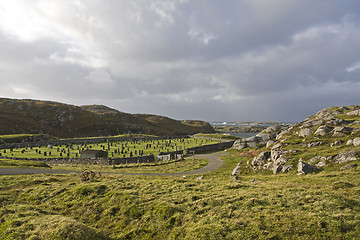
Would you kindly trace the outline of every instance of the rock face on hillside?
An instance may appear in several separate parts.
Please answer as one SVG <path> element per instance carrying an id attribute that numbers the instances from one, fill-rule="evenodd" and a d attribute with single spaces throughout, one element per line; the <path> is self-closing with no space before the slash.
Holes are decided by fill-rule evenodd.
<path id="1" fill-rule="evenodd" d="M 267 129 L 251 139 L 243 139 L 235 142 L 233 148 L 237 149 L 254 148 L 259 149 L 260 153 L 252 161 L 248 161 L 246 167 L 255 171 L 267 170 L 271 171 L 275 174 L 281 172 L 287 172 L 294 168 L 298 170 L 298 174 L 305 174 L 318 171 L 325 167 L 330 163 L 342 164 L 360 159 L 360 106 L 344 106 L 342 107 L 334 107 L 323 109 L 316 114 L 297 124 L 287 128 L 280 126 L 274 127 L 274 129 Z"/>
<path id="2" fill-rule="evenodd" d="M 161 116 L 151 115 L 145 115 L 152 117 L 147 117 L 121 112 L 102 105 L 97 105 L 77 106 L 47 101 L 27 100 L 23 100 L 0 98 L 0 135 L 23 133 L 47 134 L 58 137 L 77 137 L 100 136 L 107 136 L 123 134 L 147 134 L 167 136 L 175 136 L 199 133 L 212 133 L 214 130 L 209 123 L 201 121 L 180 121 Z"/>
<path id="3" fill-rule="evenodd" d="M 240 150 L 249 147 L 255 147 L 255 148 L 263 146 L 267 144 L 273 144 L 274 141 L 279 133 L 283 130 L 287 129 L 291 126 L 290 125 L 282 124 L 278 124 L 269 127 L 264 130 L 256 135 L 252 137 L 237 140 L 234 144 L 233 148 Z"/>

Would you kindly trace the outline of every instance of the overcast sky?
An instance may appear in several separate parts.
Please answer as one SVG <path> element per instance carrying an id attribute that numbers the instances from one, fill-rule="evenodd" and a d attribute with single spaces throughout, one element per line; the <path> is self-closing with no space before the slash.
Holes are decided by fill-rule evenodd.
<path id="1" fill-rule="evenodd" d="M 360 104 L 360 1 L 356 0 L 133 0 L 10 0 L 0 2 L 0 87 L 1 97 L 49 100 L 77 105 L 94 104 L 103 104 L 123 112 L 159 114 L 177 119 L 193 119 L 226 121 L 300 121 L 326 107 L 333 106 Z"/>

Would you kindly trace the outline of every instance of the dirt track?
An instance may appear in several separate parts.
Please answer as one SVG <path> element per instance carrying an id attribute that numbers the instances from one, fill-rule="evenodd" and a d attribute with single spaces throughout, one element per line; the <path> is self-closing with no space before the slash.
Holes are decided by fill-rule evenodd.
<path id="1" fill-rule="evenodd" d="M 211 154 L 206 154 L 196 155 L 197 158 L 204 158 L 208 160 L 208 164 L 202 168 L 189 171 L 185 172 L 169 173 L 109 173 L 102 173 L 105 174 L 112 174 L 135 175 L 158 176 L 176 176 L 202 174 L 213 171 L 219 168 L 223 165 L 223 161 L 220 157 L 223 153 L 213 153 Z M 60 174 L 77 173 L 81 173 L 78 171 L 59 170 L 47 169 L 23 168 L 0 168 L 0 175 L 13 175 L 36 174 Z"/>

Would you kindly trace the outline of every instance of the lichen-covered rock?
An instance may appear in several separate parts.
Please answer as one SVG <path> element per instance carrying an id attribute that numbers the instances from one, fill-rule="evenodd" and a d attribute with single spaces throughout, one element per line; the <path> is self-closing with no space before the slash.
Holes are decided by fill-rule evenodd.
<path id="1" fill-rule="evenodd" d="M 239 175 L 239 174 L 241 170 L 241 162 L 239 162 L 235 168 L 233 170 L 230 176 L 235 176 Z"/>
<path id="2" fill-rule="evenodd" d="M 286 173 L 290 171 L 293 167 L 293 165 L 284 165 L 282 168 L 282 172 Z"/>
<path id="3" fill-rule="evenodd" d="M 298 135 L 301 137 L 305 137 L 304 138 L 312 134 L 313 132 L 313 130 L 309 128 L 303 128 L 305 129 L 301 129 Z"/>
<path id="4" fill-rule="evenodd" d="M 275 143 L 271 148 L 271 150 L 275 150 L 281 148 L 282 148 L 283 145 L 280 143 Z"/>
<path id="5" fill-rule="evenodd" d="M 352 142 L 354 146 L 360 146 L 360 137 L 358 137 L 354 139 L 353 138 Z"/>
<path id="6" fill-rule="evenodd" d="M 353 150 L 352 152 L 342 153 L 339 154 L 334 156 L 332 160 L 336 163 L 340 163 L 339 164 L 343 163 L 358 160 L 356 159 L 360 157 L 360 151 L 354 152 Z"/>
<path id="7" fill-rule="evenodd" d="M 328 108 L 324 109 L 320 111 L 316 114 L 316 118 L 325 120 L 325 121 L 333 119 L 335 116 L 340 114 L 344 112 L 343 111 L 342 109 L 337 109 Z"/>
<path id="8" fill-rule="evenodd" d="M 341 126 L 337 126 L 339 127 L 335 127 L 332 131 L 332 136 L 335 137 L 342 137 L 347 135 L 350 134 L 353 129 L 353 128 Z"/>
<path id="9" fill-rule="evenodd" d="M 314 165 L 318 168 L 322 168 L 325 167 L 326 164 L 327 163 L 322 161 Z"/>
<path id="10" fill-rule="evenodd" d="M 323 124 L 323 120 L 321 119 L 311 119 L 307 120 L 304 122 L 303 123 L 301 126 L 301 128 L 309 128 L 315 126 L 321 125 Z"/>
<path id="11" fill-rule="evenodd" d="M 313 158 L 309 161 L 309 164 L 313 164 L 318 162 L 320 160 L 321 156 L 317 156 Z"/>
<path id="12" fill-rule="evenodd" d="M 327 124 L 335 126 L 339 126 L 341 125 L 348 124 L 351 122 L 343 119 L 332 119 L 328 121 L 327 120 Z"/>
<path id="13" fill-rule="evenodd" d="M 318 171 L 318 168 L 317 167 L 304 162 L 305 161 L 299 160 L 298 167 L 298 173 L 303 174 L 303 173 L 307 174 Z"/>
<path id="14" fill-rule="evenodd" d="M 275 167 L 274 166 L 273 162 L 269 161 L 271 162 L 268 162 L 263 165 L 263 169 L 266 170 L 271 170 Z"/>
<path id="15" fill-rule="evenodd" d="M 256 136 L 260 138 L 262 139 L 259 141 L 267 141 L 273 138 L 273 136 L 269 133 L 264 133 L 262 132 L 256 135 Z"/>
<path id="16" fill-rule="evenodd" d="M 252 136 L 252 137 L 242 139 L 242 142 L 259 142 L 263 140 L 261 137 L 256 136 Z"/>
<path id="17" fill-rule="evenodd" d="M 322 141 L 314 141 L 316 142 L 311 142 L 305 145 L 309 148 L 319 146 L 325 143 Z"/>
<path id="18" fill-rule="evenodd" d="M 331 143 L 330 142 L 330 147 L 335 147 L 340 145 L 344 142 L 340 140 L 337 140 L 335 141 Z"/>
<path id="19" fill-rule="evenodd" d="M 325 125 L 324 125 L 322 126 L 321 126 L 316 130 L 314 134 L 316 135 L 323 136 L 330 132 L 330 131 L 333 129 Z"/>
<path id="20" fill-rule="evenodd" d="M 283 167 L 282 165 L 274 165 L 273 168 L 273 173 L 275 174 L 281 171 Z"/>
<path id="21" fill-rule="evenodd" d="M 236 140 L 233 145 L 233 148 L 239 150 L 246 148 L 247 146 L 246 142 L 242 142 L 240 138 L 239 140 Z"/>
<path id="22" fill-rule="evenodd" d="M 356 109 L 356 110 L 351 111 L 347 113 L 347 115 L 352 116 L 360 116 L 360 109 Z"/>
<path id="23" fill-rule="evenodd" d="M 256 167 L 264 165 L 265 163 L 266 162 L 270 160 L 270 152 L 266 151 L 262 152 L 256 157 L 252 160 L 251 164 Z"/>
<path id="24" fill-rule="evenodd" d="M 266 148 L 268 148 L 276 143 L 272 140 L 268 140 L 270 141 L 267 141 L 266 146 Z"/>

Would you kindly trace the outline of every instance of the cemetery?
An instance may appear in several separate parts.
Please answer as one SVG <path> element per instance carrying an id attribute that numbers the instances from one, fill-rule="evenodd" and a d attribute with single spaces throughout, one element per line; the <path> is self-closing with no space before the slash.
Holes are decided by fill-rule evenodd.
<path id="1" fill-rule="evenodd" d="M 157 138 L 117 140 L 111 139 L 104 139 L 100 142 L 78 141 L 74 141 L 75 143 L 61 141 L 60 143 L 53 142 L 43 143 L 37 146 L 33 144 L 30 146 L 17 146 L 0 150 L 0 157 L 5 158 L 34 160 L 43 161 L 50 164 L 70 164 L 74 163 L 83 164 L 100 164 L 109 165 L 133 163 L 147 163 L 157 161 L 161 161 L 177 159 L 181 159 L 184 154 L 191 154 L 214 150 L 224 149 L 230 147 L 234 142 L 224 142 L 220 139 L 208 138 L 178 137 L 180 138 L 159 139 Z"/>

